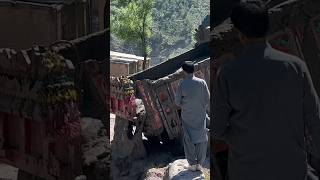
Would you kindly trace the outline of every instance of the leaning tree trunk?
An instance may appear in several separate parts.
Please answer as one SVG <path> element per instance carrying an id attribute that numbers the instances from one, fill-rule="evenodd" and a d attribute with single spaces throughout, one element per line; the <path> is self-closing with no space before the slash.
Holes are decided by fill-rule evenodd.
<path id="1" fill-rule="evenodd" d="M 143 58 L 144 56 L 143 65 L 143 70 L 147 69 L 146 68 L 147 58 L 147 48 L 146 37 L 143 36 L 142 38 L 143 48 Z M 143 28 L 143 34 L 145 34 L 145 28 Z"/>

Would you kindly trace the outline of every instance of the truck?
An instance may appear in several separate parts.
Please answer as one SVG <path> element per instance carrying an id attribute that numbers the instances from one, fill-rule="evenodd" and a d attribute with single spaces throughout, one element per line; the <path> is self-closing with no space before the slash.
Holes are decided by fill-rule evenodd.
<path id="1" fill-rule="evenodd" d="M 146 112 L 147 119 L 144 124 L 143 131 L 144 135 L 149 139 L 158 139 L 164 141 L 169 140 L 173 140 L 180 137 L 181 133 L 181 124 L 179 111 L 174 102 L 174 97 L 175 91 L 179 82 L 183 77 L 183 72 L 178 70 L 186 59 L 191 59 L 198 64 L 196 64 L 196 76 L 203 78 L 209 83 L 210 70 L 209 65 L 210 63 L 208 43 L 204 43 L 186 53 L 143 71 L 129 76 L 120 78 L 112 77 L 110 79 L 110 83 L 111 87 L 110 92 L 110 111 L 118 116 L 133 122 L 136 116 L 134 108 L 137 105 L 132 105 L 133 98 L 141 99 Z"/>
<path id="2" fill-rule="evenodd" d="M 108 134 L 107 124 L 108 110 L 107 98 L 108 94 L 107 72 L 108 66 L 106 62 L 108 51 L 106 42 L 108 38 L 108 29 L 70 41 L 57 41 L 48 46 L 37 46 L 24 50 L 18 50 L 7 48 L 0 49 L 0 81 L 2 85 L 0 91 L 0 162 L 19 168 L 19 178 L 34 177 L 41 179 L 54 179 L 69 180 L 83 174 L 87 171 L 95 171 L 95 165 L 83 166 L 83 150 L 85 143 L 81 134 L 82 122 L 82 117 L 89 117 L 101 120 L 105 127 L 99 130 L 100 133 Z M 99 152 L 97 159 L 109 159 L 110 152 Z M 99 179 L 96 175 L 102 171 L 90 174 L 89 179 Z M 103 177 L 108 176 L 108 170 L 106 166 Z M 108 136 L 106 138 L 102 147 L 107 146 Z"/>

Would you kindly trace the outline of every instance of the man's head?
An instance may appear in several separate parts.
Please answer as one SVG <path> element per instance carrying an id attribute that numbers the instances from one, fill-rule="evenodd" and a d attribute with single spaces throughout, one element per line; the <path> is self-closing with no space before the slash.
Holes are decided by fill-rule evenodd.
<path id="1" fill-rule="evenodd" d="M 261 39 L 265 39 L 266 36 L 269 29 L 269 21 L 268 12 L 264 5 L 259 1 L 256 1 L 252 2 L 242 2 L 235 6 L 232 12 L 231 16 L 231 20 L 235 27 L 240 33 L 240 39 L 242 43 L 246 43 L 247 41 Z"/>
<path id="2" fill-rule="evenodd" d="M 189 61 L 185 61 L 183 65 L 182 64 L 182 68 L 184 71 L 185 72 L 188 74 L 190 74 L 194 73 L 194 68 L 195 70 L 193 62 Z"/>

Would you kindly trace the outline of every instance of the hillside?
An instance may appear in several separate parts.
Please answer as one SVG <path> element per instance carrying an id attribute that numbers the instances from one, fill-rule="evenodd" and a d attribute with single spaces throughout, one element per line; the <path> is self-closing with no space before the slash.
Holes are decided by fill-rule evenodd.
<path id="1" fill-rule="evenodd" d="M 195 43 L 194 37 L 195 30 L 200 25 L 207 15 L 209 15 L 210 4 L 209 0 L 155 0 L 155 5 L 152 11 L 153 23 L 151 44 L 152 50 L 151 54 L 152 64 L 156 64 L 181 54 L 193 48 Z M 134 44 L 129 42 L 123 42 L 111 33 L 111 50 L 141 55 L 140 48 Z M 113 10 L 117 8 L 117 4 L 111 2 L 111 14 L 112 16 Z"/>

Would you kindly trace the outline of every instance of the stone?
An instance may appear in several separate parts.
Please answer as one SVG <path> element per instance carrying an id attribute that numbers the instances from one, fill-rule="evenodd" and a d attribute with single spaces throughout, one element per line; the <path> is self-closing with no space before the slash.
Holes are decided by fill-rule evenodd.
<path id="1" fill-rule="evenodd" d="M 197 171 L 193 172 L 186 169 L 187 166 L 189 165 L 186 159 L 179 159 L 168 165 L 167 176 L 168 180 L 184 180 L 188 179 L 193 180 L 205 180 L 205 176 L 210 176 L 210 174 L 208 173 L 209 165 L 209 159 L 207 159 L 204 166 L 202 171 Z"/>
<path id="2" fill-rule="evenodd" d="M 81 134 L 84 140 L 84 144 L 82 146 L 84 163 L 83 165 L 85 173 L 88 179 L 102 180 L 110 174 L 108 170 L 110 165 L 110 148 L 109 139 L 107 136 L 106 130 L 101 120 L 88 117 L 81 118 Z"/>
<path id="3" fill-rule="evenodd" d="M 165 178 L 167 167 L 163 167 L 165 168 L 155 168 L 149 169 L 146 173 L 146 178 L 145 176 L 144 180 L 161 180 L 165 179 Z"/>

